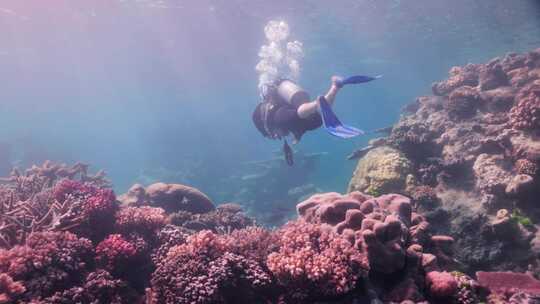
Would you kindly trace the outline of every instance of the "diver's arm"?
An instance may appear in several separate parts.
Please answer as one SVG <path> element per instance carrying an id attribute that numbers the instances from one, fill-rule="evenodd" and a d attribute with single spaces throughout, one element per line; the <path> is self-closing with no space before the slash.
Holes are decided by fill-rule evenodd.
<path id="1" fill-rule="evenodd" d="M 303 119 L 304 119 L 318 112 L 318 102 L 319 101 L 315 100 L 310 102 L 305 103 L 299 106 L 297 110 L 298 116 Z M 332 84 L 325 96 L 326 101 L 332 106 L 335 100 L 337 94 L 340 89 L 336 84 L 336 80 L 335 77 L 332 77 Z"/>

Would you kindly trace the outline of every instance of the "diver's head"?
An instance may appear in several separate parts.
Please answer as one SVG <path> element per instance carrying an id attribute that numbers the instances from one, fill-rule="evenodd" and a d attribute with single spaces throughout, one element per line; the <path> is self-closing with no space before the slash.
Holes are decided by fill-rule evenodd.
<path id="1" fill-rule="evenodd" d="M 267 124 L 265 120 L 267 119 L 269 111 L 270 111 L 272 105 L 270 103 L 266 102 L 260 102 L 256 107 L 252 115 L 252 120 L 255 126 L 264 137 L 272 137 L 268 130 L 266 126 Z"/>
<path id="2" fill-rule="evenodd" d="M 272 125 L 272 120 L 271 116 L 275 106 L 273 103 L 266 101 L 264 102 L 260 102 L 256 107 L 252 115 L 252 120 L 254 124 L 261 134 L 265 137 L 273 139 L 279 139 L 288 135 L 288 131 L 283 130 L 277 126 Z"/>

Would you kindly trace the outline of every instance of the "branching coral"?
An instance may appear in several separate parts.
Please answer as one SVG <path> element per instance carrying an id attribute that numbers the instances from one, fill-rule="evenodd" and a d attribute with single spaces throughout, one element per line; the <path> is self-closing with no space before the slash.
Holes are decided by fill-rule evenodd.
<path id="1" fill-rule="evenodd" d="M 154 264 L 159 266 L 165 258 L 168 252 L 172 247 L 183 244 L 185 243 L 189 236 L 189 234 L 183 229 L 177 226 L 173 225 L 167 225 L 158 232 L 157 236 L 158 246 L 153 252 L 151 257 Z"/>
<path id="2" fill-rule="evenodd" d="M 46 162 L 41 168 L 35 166 L 28 170 L 26 174 L 22 175 L 15 170 L 9 178 L 3 179 L 6 183 L 0 187 L 0 248 L 9 248 L 15 245 L 24 243 L 26 236 L 32 231 L 75 231 L 78 226 L 99 224 L 107 221 L 114 211 L 116 207 L 114 195 L 110 189 L 100 188 L 95 185 L 105 185 L 102 179 L 94 179 L 86 176 L 87 165 L 77 164 L 71 167 Z M 81 181 L 60 178 L 74 177 L 79 174 Z"/>
<path id="3" fill-rule="evenodd" d="M 116 214 L 116 221 L 115 225 L 116 229 L 123 233 L 137 232 L 147 236 L 154 234 L 166 224 L 167 218 L 164 210 L 160 208 L 157 208 L 146 206 L 140 207 L 128 207 L 120 209 Z"/>
<path id="4" fill-rule="evenodd" d="M 259 301 L 267 294 L 263 291 L 268 288 L 271 283 L 271 278 L 257 262 L 240 255 L 234 254 L 228 251 L 225 238 L 208 231 L 202 231 L 190 237 L 185 244 L 172 247 L 164 259 L 153 274 L 151 279 L 152 289 L 152 303 L 251 303 Z"/>
<path id="5" fill-rule="evenodd" d="M 124 304 L 137 303 L 139 297 L 134 290 L 130 288 L 126 282 L 112 277 L 106 270 L 98 270 L 88 274 L 84 280 L 84 284 L 62 291 L 57 292 L 52 296 L 32 302 L 32 304 L 53 304 L 76 303 L 99 303 Z"/>
<path id="6" fill-rule="evenodd" d="M 368 268 L 367 259 L 347 240 L 329 229 L 322 229 L 320 225 L 312 224 L 301 220 L 294 222 L 290 222 L 280 230 L 279 251 L 268 255 L 267 266 L 282 285 L 286 286 L 288 296 L 299 302 L 314 299 L 318 296 L 331 296 L 342 295 L 352 290 L 361 279 L 367 276 Z"/>
<path id="7" fill-rule="evenodd" d="M 0 271 L 10 276 L 17 281 L 22 281 L 26 290 L 23 297 L 28 298 L 48 296 L 57 291 L 64 290 L 81 281 L 84 272 L 92 265 L 93 259 L 92 244 L 88 239 L 80 238 L 69 232 L 43 232 L 41 233 L 32 233 L 28 238 L 24 246 L 16 246 L 9 250 L 0 250 Z"/>
<path id="8" fill-rule="evenodd" d="M 101 241 L 96 247 L 96 261 L 105 268 L 110 271 L 119 271 L 128 266 L 129 262 L 136 256 L 137 252 L 136 247 L 131 243 L 126 240 L 119 234 L 114 234 L 108 236 L 105 240 Z"/>

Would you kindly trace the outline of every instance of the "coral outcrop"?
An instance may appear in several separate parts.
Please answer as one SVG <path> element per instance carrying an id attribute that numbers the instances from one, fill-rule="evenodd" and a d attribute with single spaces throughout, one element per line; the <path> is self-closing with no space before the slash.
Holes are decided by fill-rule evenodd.
<path id="1" fill-rule="evenodd" d="M 540 163 L 540 90 L 540 49 L 523 54 L 509 54 L 482 64 L 469 64 L 465 66 L 452 68 L 448 79 L 435 83 L 432 88 L 434 95 L 419 97 L 409 112 L 404 114 L 385 140 L 387 146 L 376 149 L 393 149 L 393 154 L 403 156 L 393 160 L 394 164 L 374 166 L 365 165 L 374 162 L 369 154 L 359 161 L 349 191 L 370 189 L 374 176 L 381 176 L 382 168 L 403 168 L 403 164 L 407 163 L 407 173 L 400 176 L 400 188 L 383 189 L 378 194 L 397 192 L 413 198 L 413 206 L 431 222 L 432 229 L 439 233 L 452 235 L 455 239 L 456 257 L 462 264 L 461 269 L 469 273 L 482 269 L 523 271 L 536 268 L 539 262 L 533 249 L 538 241 L 535 235 L 536 225 L 540 220 L 536 205 L 536 199 L 540 194 L 540 181 L 537 169 Z M 506 209 L 511 214 L 518 213 L 527 220 L 497 220 L 496 216 L 499 209 Z"/>

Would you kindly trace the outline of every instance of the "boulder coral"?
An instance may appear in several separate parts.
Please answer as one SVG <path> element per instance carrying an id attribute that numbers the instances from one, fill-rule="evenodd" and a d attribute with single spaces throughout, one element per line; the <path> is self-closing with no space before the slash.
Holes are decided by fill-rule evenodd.
<path id="1" fill-rule="evenodd" d="M 210 198 L 202 192 L 195 188 L 180 184 L 155 183 L 145 188 L 142 185 L 136 184 L 131 187 L 127 193 L 118 198 L 123 204 L 127 204 L 135 206 L 148 205 L 154 207 L 162 208 L 168 213 L 181 211 L 185 211 L 196 214 L 209 212 L 215 209 L 214 204 Z"/>
<path id="2" fill-rule="evenodd" d="M 395 149 L 388 147 L 378 147 L 369 152 L 359 161 L 349 185 L 348 191 L 360 191 L 372 194 L 378 194 L 396 192 L 403 192 L 406 186 L 406 178 L 412 171 L 412 164 L 402 153 Z"/>

